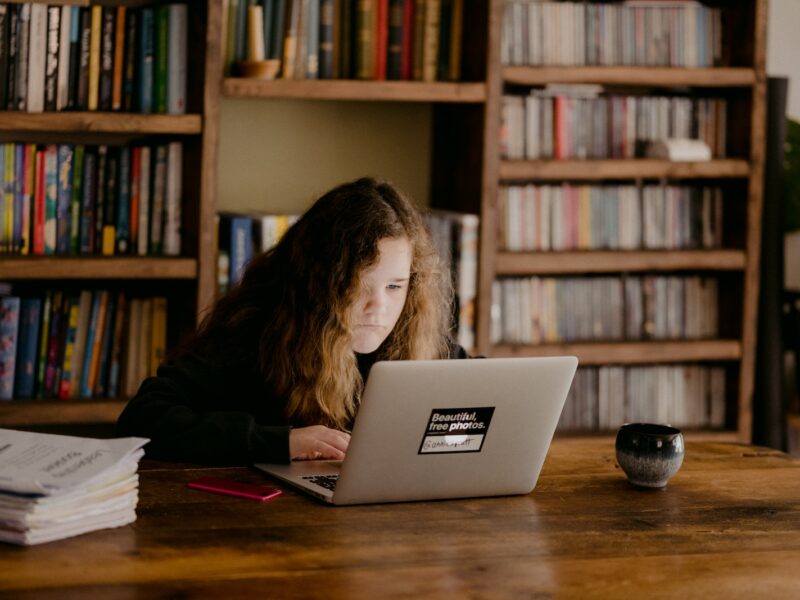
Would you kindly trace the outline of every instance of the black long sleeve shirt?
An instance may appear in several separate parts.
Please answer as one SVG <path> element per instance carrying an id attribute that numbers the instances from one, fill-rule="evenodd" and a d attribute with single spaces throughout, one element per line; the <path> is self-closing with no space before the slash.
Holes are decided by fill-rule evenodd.
<path id="1" fill-rule="evenodd" d="M 286 399 L 278 397 L 263 381 L 252 365 L 236 368 L 219 366 L 194 355 L 188 354 L 160 367 L 156 377 L 145 379 L 136 395 L 124 409 L 117 422 L 117 434 L 124 436 L 134 435 L 150 438 L 151 442 L 145 448 L 147 457 L 202 464 L 251 464 L 255 462 L 289 462 L 289 433 L 292 424 L 287 421 L 285 414 Z M 375 358 L 375 354 L 358 355 L 359 370 L 365 381 Z M 453 345 L 449 358 L 468 358 L 467 354 L 461 346 Z"/>

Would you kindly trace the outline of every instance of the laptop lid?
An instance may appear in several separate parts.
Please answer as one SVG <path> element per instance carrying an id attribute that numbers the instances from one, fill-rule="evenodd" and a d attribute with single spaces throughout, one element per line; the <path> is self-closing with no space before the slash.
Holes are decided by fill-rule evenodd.
<path id="1" fill-rule="evenodd" d="M 371 369 L 348 448 L 331 501 L 336 505 L 489 496 L 527 493 L 534 489 L 577 366 L 576 357 L 548 357 L 431 361 L 390 361 L 376 363 Z M 309 477 L 310 464 L 295 463 L 276 469 L 277 465 L 255 465 L 292 483 L 293 472 Z"/>

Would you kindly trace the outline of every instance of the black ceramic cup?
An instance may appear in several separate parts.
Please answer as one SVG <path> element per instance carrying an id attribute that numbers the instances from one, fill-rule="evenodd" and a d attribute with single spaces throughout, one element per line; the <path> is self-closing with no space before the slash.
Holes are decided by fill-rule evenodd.
<path id="1" fill-rule="evenodd" d="M 680 430 L 671 426 L 647 423 L 633 423 L 624 425 L 619 429 L 616 439 L 616 460 L 626 474 L 630 483 L 636 486 L 648 488 L 663 488 L 680 467 L 684 458 L 684 439 Z"/>

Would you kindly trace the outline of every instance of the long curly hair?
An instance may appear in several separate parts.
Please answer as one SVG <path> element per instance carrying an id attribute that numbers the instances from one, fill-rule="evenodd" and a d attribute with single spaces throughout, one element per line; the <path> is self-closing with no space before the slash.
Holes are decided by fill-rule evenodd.
<path id="1" fill-rule="evenodd" d="M 293 425 L 322 424 L 345 429 L 352 422 L 364 385 L 352 346 L 352 330 L 348 311 L 360 294 L 363 273 L 378 262 L 378 241 L 388 238 L 407 238 L 413 250 L 407 298 L 398 323 L 376 352 L 377 360 L 430 359 L 445 358 L 448 354 L 452 288 L 417 208 L 390 183 L 364 178 L 338 186 L 319 198 L 272 249 L 252 259 L 239 284 L 221 298 L 199 328 L 195 346 L 226 362 L 252 361 L 252 351 L 258 350 L 257 368 L 264 383 L 280 397 L 286 398 L 286 419 Z"/>

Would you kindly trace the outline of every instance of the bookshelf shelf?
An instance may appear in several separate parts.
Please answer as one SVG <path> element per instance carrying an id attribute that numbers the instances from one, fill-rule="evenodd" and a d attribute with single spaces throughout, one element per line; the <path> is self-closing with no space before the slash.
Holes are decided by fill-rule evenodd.
<path id="1" fill-rule="evenodd" d="M 93 112 L 62 112 L 40 113 L 0 112 L 0 130 L 4 133 L 16 132 L 77 133 L 125 133 L 138 134 L 195 135 L 203 133 L 203 121 L 201 116 L 196 114 L 179 115 L 121 113 Z"/>
<path id="2" fill-rule="evenodd" d="M 497 345 L 493 347 L 492 356 L 497 357 L 576 355 L 581 366 L 615 364 L 624 365 L 655 364 L 700 361 L 706 362 L 737 361 L 742 357 L 742 346 L 738 340 L 678 341 L 658 340 L 645 342 L 596 343 L 525 345 Z"/>
<path id="3" fill-rule="evenodd" d="M 660 67 L 603 67 L 599 66 L 577 67 L 531 67 L 507 66 L 502 68 L 502 77 L 505 82 L 512 85 L 536 86 L 555 83 L 566 84 L 589 84 L 662 87 L 694 86 L 707 88 L 714 87 L 750 87 L 756 82 L 756 71 L 750 68 L 682 68 Z"/>
<path id="4" fill-rule="evenodd" d="M 670 251 L 658 250 L 636 251 L 593 251 L 560 252 L 497 252 L 495 272 L 499 276 L 572 274 L 593 273 L 645 272 L 695 271 L 702 270 L 727 271 L 743 271 L 746 265 L 746 254 L 741 250 L 674 250 Z"/>
<path id="5" fill-rule="evenodd" d="M 317 80 L 268 80 L 241 78 L 225 78 L 222 91 L 224 96 L 238 98 L 278 98 L 312 100 L 349 100 L 410 102 L 481 103 L 486 100 L 486 86 L 482 83 L 467 83 L 396 81 Z"/>
<path id="6" fill-rule="evenodd" d="M 601 160 L 539 160 L 535 161 L 513 160 L 501 161 L 499 169 L 499 179 L 503 182 L 535 180 L 560 180 L 564 179 L 594 181 L 613 179 L 703 179 L 748 178 L 751 171 L 748 161 L 740 159 L 719 159 L 701 162 L 674 162 L 656 159 L 606 159 Z"/>
<path id="7" fill-rule="evenodd" d="M 20 426 L 41 425 L 62 425 L 88 423 L 115 423 L 126 403 L 126 400 L 112 399 L 105 399 L 81 400 L 77 399 L 63 400 L 31 400 L 26 399 L 0 403 L 0 422 L 4 425 Z"/>
<path id="8" fill-rule="evenodd" d="M 0 259 L 0 271 L 5 279 L 15 280 L 32 279 L 126 279 L 196 279 L 198 271 L 197 260 L 190 258 L 127 257 L 15 257 Z"/>

